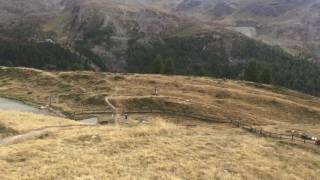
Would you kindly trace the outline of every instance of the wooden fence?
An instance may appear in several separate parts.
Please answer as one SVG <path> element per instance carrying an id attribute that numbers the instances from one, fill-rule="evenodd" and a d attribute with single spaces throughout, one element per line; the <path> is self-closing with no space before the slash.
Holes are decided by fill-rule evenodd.
<path id="1" fill-rule="evenodd" d="M 261 128 L 254 127 L 249 124 L 241 122 L 242 121 L 236 120 L 231 120 L 230 123 L 249 132 L 257 135 L 263 137 L 275 138 L 276 139 L 293 141 L 297 142 L 301 142 L 305 144 L 311 144 L 316 145 L 320 147 L 320 142 L 318 137 L 317 139 L 319 140 L 313 139 L 311 137 L 304 134 L 297 134 L 296 132 L 290 133 L 292 134 L 277 133 L 266 131 Z"/>
<path id="2" fill-rule="evenodd" d="M 302 143 L 307 144 L 311 144 L 316 145 L 320 147 L 320 140 L 318 137 L 317 140 L 316 140 L 302 134 L 290 133 L 292 134 L 285 134 L 277 133 L 266 131 L 261 128 L 255 127 L 247 123 L 245 123 L 239 120 L 222 120 L 219 118 L 214 116 L 202 115 L 191 113 L 184 113 L 167 110 L 138 110 L 134 111 L 126 111 L 127 113 L 134 114 L 166 114 L 175 116 L 179 116 L 196 119 L 208 122 L 225 123 L 231 124 L 239 128 L 241 128 L 251 133 L 261 137 L 265 137 L 277 139 L 282 140 L 293 141 Z M 74 119 L 77 115 L 92 115 L 111 114 L 114 112 L 112 111 L 89 111 L 87 112 L 74 112 L 73 115 Z"/>

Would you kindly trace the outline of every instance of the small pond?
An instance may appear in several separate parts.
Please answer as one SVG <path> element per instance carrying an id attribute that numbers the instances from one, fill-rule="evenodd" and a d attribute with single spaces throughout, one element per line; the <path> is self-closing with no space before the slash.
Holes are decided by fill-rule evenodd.
<path id="1" fill-rule="evenodd" d="M 0 98 L 0 110 L 3 111 L 12 111 L 25 112 L 29 112 L 37 114 L 50 115 L 55 115 L 47 109 L 42 109 L 29 105 L 26 104 L 20 101 L 18 101 L 10 99 L 4 98 Z"/>
<path id="2" fill-rule="evenodd" d="M 0 111 L 9 111 L 28 112 L 38 114 L 54 116 L 56 116 L 58 115 L 52 112 L 47 109 L 43 109 L 30 105 L 24 103 L 20 101 L 5 98 L 1 98 L 0 96 Z M 79 122 L 91 124 L 97 124 L 99 120 L 100 121 L 108 121 L 113 119 L 113 118 L 112 114 L 104 114 L 106 115 L 101 115 L 89 117 L 79 120 Z"/>

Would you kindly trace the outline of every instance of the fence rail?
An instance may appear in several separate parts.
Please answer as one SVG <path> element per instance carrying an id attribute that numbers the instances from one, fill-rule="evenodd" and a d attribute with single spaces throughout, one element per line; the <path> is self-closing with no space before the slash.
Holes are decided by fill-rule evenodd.
<path id="1" fill-rule="evenodd" d="M 312 144 L 316 145 L 320 147 L 320 142 L 319 140 L 311 139 L 312 138 L 307 136 L 303 137 L 299 136 L 298 135 L 294 133 L 290 134 L 277 133 L 266 131 L 261 128 L 257 128 L 245 123 L 242 123 L 242 122 L 238 120 L 239 121 L 231 121 L 232 124 L 252 133 L 261 136 L 266 137 L 275 138 L 283 140 L 288 140 L 292 141 L 301 142 L 305 144 Z"/>
<path id="2" fill-rule="evenodd" d="M 150 109 L 152 110 L 132 110 L 126 111 L 127 113 L 134 114 L 167 114 L 176 116 L 180 116 L 190 118 L 196 119 L 209 122 L 224 123 L 228 123 L 233 125 L 239 128 L 241 128 L 253 134 L 263 137 L 267 137 L 275 139 L 285 140 L 293 142 L 298 142 L 306 144 L 312 144 L 317 146 L 320 147 L 320 139 L 314 140 L 316 139 L 309 139 L 312 137 L 305 137 L 297 136 L 299 135 L 293 133 L 289 134 L 271 132 L 261 129 L 263 128 L 258 128 L 247 123 L 245 123 L 239 120 L 222 120 L 217 117 L 213 116 L 209 116 L 196 114 L 192 113 L 183 113 L 174 111 L 166 110 L 154 110 Z M 74 112 L 73 115 L 74 119 L 77 116 L 90 115 L 107 114 L 111 114 L 115 112 L 111 111 L 105 110 L 107 111 L 96 111 L 78 112 Z"/>

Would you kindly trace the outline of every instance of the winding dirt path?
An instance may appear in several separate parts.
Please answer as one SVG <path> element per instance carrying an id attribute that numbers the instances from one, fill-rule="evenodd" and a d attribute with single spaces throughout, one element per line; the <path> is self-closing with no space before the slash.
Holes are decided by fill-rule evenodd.
<path id="1" fill-rule="evenodd" d="M 116 112 L 116 107 L 109 101 L 109 97 L 106 97 L 105 100 L 108 105 L 112 110 Z"/>
<path id="2" fill-rule="evenodd" d="M 31 130 L 28 132 L 14 136 L 8 137 L 1 140 L 0 141 L 0 146 L 3 145 L 8 145 L 15 144 L 23 142 L 27 140 L 31 140 L 43 138 L 53 134 L 53 132 L 48 130 L 55 128 L 59 128 L 78 127 L 84 127 L 95 126 L 97 125 L 84 124 L 80 124 L 78 125 L 68 125 L 52 126 L 48 126 L 36 129 Z"/>

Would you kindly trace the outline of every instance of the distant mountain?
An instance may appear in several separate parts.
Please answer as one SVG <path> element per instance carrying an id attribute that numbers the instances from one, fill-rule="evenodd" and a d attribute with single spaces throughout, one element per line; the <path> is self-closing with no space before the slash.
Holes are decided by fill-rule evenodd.
<path id="1" fill-rule="evenodd" d="M 132 72 L 206 75 L 224 78 L 242 79 L 246 68 L 250 62 L 256 61 L 259 71 L 270 70 L 272 74 L 272 83 L 317 95 L 320 91 L 320 67 L 309 60 L 317 61 L 320 56 L 319 41 L 320 36 L 319 25 L 319 0 L 283 0 L 273 1 L 251 0 L 108 0 L 10 0 L 0 0 L 0 40 L 8 42 L 39 43 L 47 41 L 61 47 L 66 51 L 70 51 L 70 57 L 74 57 L 72 63 L 67 63 L 73 68 L 62 66 L 51 62 L 61 62 L 61 57 L 54 56 L 55 50 L 46 53 L 53 57 L 48 64 L 46 60 L 34 62 L 33 58 L 27 57 L 31 67 L 40 62 L 40 68 L 53 67 L 62 67 L 58 69 L 73 69 L 78 66 L 82 69 L 96 69 L 119 72 Z M 13 65 L 28 65 L 25 60 L 15 58 Z M 0 59 L 6 59 L 1 62 L 13 61 L 4 53 Z M 74 59 L 79 59 L 79 63 L 73 63 Z"/>
<path id="2" fill-rule="evenodd" d="M 260 0 L 217 0 L 213 1 L 209 0 L 185 0 L 178 5 L 176 10 L 193 16 L 203 20 L 207 23 L 211 23 L 216 26 L 221 26 L 241 32 L 251 37 L 268 43 L 274 45 L 279 45 L 284 48 L 295 54 L 302 54 L 311 58 L 315 61 L 320 61 L 320 0 L 272 0 L 268 1 Z"/>
<path id="3" fill-rule="evenodd" d="M 30 0 L 26 1 L 22 0 L 0 0 L 0 30 L 1 34 L 21 36 L 35 39 L 39 39 L 48 36 L 60 41 L 65 41 L 83 38 L 85 31 L 100 28 L 113 27 L 112 39 L 124 47 L 127 39 L 137 36 L 137 33 L 143 34 L 149 39 L 160 34 L 166 33 L 166 34 L 183 29 L 192 23 L 193 27 L 213 29 L 218 28 L 224 28 L 240 32 L 252 38 L 263 41 L 272 45 L 279 45 L 295 55 L 302 55 L 316 61 L 320 61 L 320 0 L 273 0 L 269 1 L 257 0 L 140 0 Z M 100 47 L 96 47 L 94 51 L 98 54 L 103 54 Z M 112 59 L 115 53 L 112 52 L 103 59 Z M 115 68 L 124 62 L 117 61 L 113 63 L 120 63 Z"/>

